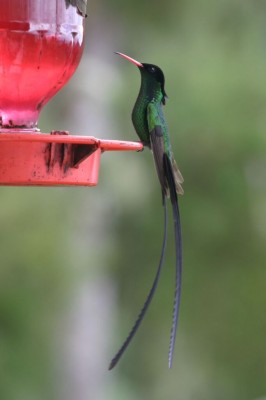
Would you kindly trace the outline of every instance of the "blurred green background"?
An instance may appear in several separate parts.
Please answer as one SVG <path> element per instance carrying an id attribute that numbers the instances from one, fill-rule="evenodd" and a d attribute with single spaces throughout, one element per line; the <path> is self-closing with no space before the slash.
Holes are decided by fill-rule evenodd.
<path id="1" fill-rule="evenodd" d="M 150 153 L 105 153 L 102 158 L 99 185 L 95 188 L 1 188 L 0 233 L 1 270 L 0 277 L 0 398 L 4 400 L 58 399 L 70 400 L 105 399 L 251 400 L 266 398 L 266 270 L 265 265 L 266 247 L 266 6 L 264 1 L 228 0 L 174 0 L 155 2 L 108 0 L 90 0 L 88 6 L 88 17 L 86 21 L 86 47 L 79 69 L 69 84 L 44 110 L 40 122 L 41 130 L 65 129 L 74 133 L 114 139 L 137 140 L 130 116 L 140 83 L 139 72 L 132 66 L 112 53 L 119 50 L 141 61 L 158 64 L 165 72 L 168 101 L 165 110 L 176 159 L 185 179 L 185 195 L 180 200 L 184 248 L 184 268 L 181 311 L 173 370 L 166 368 L 174 288 L 174 247 L 170 233 L 165 270 L 148 316 L 131 346 L 115 370 L 107 372 L 108 364 L 130 329 L 150 287 L 160 255 L 163 221 L 160 190 Z"/>

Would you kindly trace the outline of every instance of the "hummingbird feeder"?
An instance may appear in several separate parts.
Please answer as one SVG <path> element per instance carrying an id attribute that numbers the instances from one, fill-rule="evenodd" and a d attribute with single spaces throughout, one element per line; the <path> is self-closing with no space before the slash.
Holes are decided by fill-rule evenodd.
<path id="1" fill-rule="evenodd" d="M 49 134 L 41 133 L 38 129 L 38 119 L 43 106 L 67 83 L 74 73 L 80 61 L 84 45 L 84 19 L 73 1 L 65 0 L 6 0 L 0 2 L 0 46 L 1 50 L 0 63 L 0 185 L 73 185 L 92 186 L 97 185 L 101 154 L 105 151 L 138 151 L 143 149 L 142 143 L 113 140 L 103 140 L 88 136 L 72 135 L 64 131 L 53 131 Z"/>

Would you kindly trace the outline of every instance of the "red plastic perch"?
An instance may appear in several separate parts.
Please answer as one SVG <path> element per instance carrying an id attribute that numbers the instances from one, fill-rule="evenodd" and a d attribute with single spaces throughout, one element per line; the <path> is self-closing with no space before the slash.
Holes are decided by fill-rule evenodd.
<path id="1" fill-rule="evenodd" d="M 92 186 L 97 185 L 100 165 L 100 158 L 103 151 L 139 151 L 143 149 L 143 145 L 139 142 L 134 142 L 115 140 L 104 140 L 89 136 L 83 136 L 69 135 L 68 132 L 54 131 L 49 134 L 27 132 L 17 130 L 10 133 L 10 129 L 9 132 L 0 132 L 0 185 L 21 185 L 25 186 L 34 185 L 44 185 L 48 186 L 63 185 Z"/>

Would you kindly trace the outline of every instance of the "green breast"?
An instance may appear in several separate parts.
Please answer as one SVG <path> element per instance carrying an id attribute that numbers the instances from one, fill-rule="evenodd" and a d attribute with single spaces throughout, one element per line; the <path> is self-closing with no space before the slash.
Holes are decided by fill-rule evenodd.
<path id="1" fill-rule="evenodd" d="M 140 139 L 144 145 L 150 147 L 150 137 L 148 125 L 147 114 L 147 110 L 148 104 L 152 101 L 156 103 L 161 104 L 162 98 L 162 94 L 161 89 L 159 84 L 157 84 L 153 81 L 151 81 L 146 77 L 142 75 L 140 91 L 133 109 L 132 114 L 132 121 L 135 129 Z"/>
<path id="2" fill-rule="evenodd" d="M 150 142 L 148 125 L 147 116 L 147 107 L 149 102 L 149 98 L 141 91 L 140 91 L 132 112 L 132 121 L 137 134 L 144 145 L 149 146 L 150 146 Z"/>

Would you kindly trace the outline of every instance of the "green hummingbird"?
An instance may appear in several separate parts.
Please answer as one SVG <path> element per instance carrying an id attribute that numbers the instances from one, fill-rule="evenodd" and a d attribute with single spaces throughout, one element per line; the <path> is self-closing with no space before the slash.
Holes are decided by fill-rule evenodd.
<path id="1" fill-rule="evenodd" d="M 78 14 L 84 17 L 87 17 L 86 10 L 87 4 L 87 0 L 65 0 L 67 9 L 68 8 L 70 4 L 71 5 L 77 8 L 77 10 Z"/>
<path id="2" fill-rule="evenodd" d="M 178 200 L 178 195 L 182 195 L 183 191 L 182 187 L 183 179 L 182 175 L 178 168 L 172 151 L 169 134 L 163 111 L 167 96 L 165 90 L 165 79 L 162 70 L 157 66 L 152 64 L 142 63 L 120 52 L 115 53 L 126 59 L 138 67 L 141 75 L 141 84 L 138 96 L 132 112 L 132 121 L 135 129 L 142 143 L 152 151 L 154 157 L 155 165 L 161 188 L 162 194 L 162 201 L 164 209 L 164 228 L 163 241 L 160 259 L 155 278 L 149 293 L 135 323 L 125 341 L 112 360 L 109 367 L 110 370 L 115 366 L 125 351 L 139 327 L 143 319 L 150 304 L 157 287 L 164 260 L 167 238 L 168 215 L 166 199 L 170 197 L 172 206 L 175 238 L 176 264 L 175 291 L 172 323 L 168 359 L 168 367 L 172 368 L 173 357 L 177 327 L 180 302 L 182 270 L 182 246 L 181 227 Z"/>

